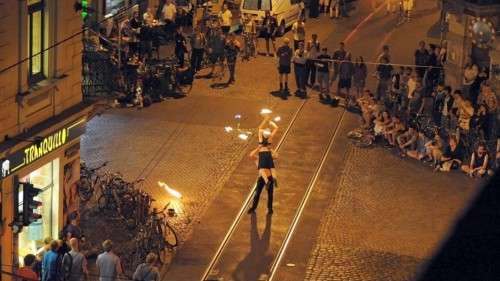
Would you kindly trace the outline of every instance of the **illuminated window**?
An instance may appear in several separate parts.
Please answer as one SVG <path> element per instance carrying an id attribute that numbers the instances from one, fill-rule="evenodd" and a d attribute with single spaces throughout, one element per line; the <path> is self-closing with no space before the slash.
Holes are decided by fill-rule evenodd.
<path id="1" fill-rule="evenodd" d="M 42 218 L 32 223 L 27 227 L 23 228 L 21 233 L 18 234 L 18 251 L 19 261 L 22 261 L 24 256 L 28 254 L 34 254 L 42 247 L 44 238 L 49 237 L 57 240 L 60 227 L 59 224 L 59 200 L 61 193 L 59 186 L 59 159 L 55 159 L 25 176 L 20 178 L 20 182 L 30 182 L 37 188 L 42 189 L 42 192 L 37 195 L 34 199 L 43 203 L 36 213 L 42 214 Z M 21 205 L 22 203 L 22 191 L 19 191 L 18 197 Z M 18 211 L 22 212 L 22 208 Z"/>
<path id="2" fill-rule="evenodd" d="M 44 47 L 45 40 L 44 31 L 44 4 L 43 0 L 30 0 L 28 8 L 28 45 L 29 67 L 29 79 L 30 83 L 35 83 L 44 79 L 44 55 L 42 51 Z"/>

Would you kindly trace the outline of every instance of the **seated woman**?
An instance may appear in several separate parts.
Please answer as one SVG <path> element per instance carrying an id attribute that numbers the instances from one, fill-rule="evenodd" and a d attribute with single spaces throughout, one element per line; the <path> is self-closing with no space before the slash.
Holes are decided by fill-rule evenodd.
<path id="1" fill-rule="evenodd" d="M 482 177 L 487 174 L 492 175 L 493 173 L 489 166 L 489 159 L 487 149 L 485 143 L 480 143 L 475 151 L 472 153 L 471 158 L 469 165 L 462 165 L 461 170 L 467 174 L 471 177 Z"/>
<path id="2" fill-rule="evenodd" d="M 390 124 L 386 126 L 385 132 L 384 134 L 385 138 L 390 146 L 394 146 L 396 143 L 396 139 L 398 135 L 405 131 L 405 127 L 403 123 L 401 121 L 399 117 L 395 116 L 393 116 Z"/>
<path id="3" fill-rule="evenodd" d="M 412 158 L 421 161 L 425 160 L 428 155 L 428 152 L 426 144 L 428 143 L 428 139 L 423 133 L 419 132 L 418 131 L 415 147 L 415 149 L 407 151 L 407 155 Z"/>
<path id="4" fill-rule="evenodd" d="M 415 127 L 411 126 L 410 126 L 407 131 L 397 136 L 397 140 L 398 146 L 400 150 L 400 156 L 405 157 L 408 151 L 415 151 L 417 147 L 418 131 Z"/>
<path id="5" fill-rule="evenodd" d="M 363 97 L 362 97 L 358 99 L 358 103 L 362 111 L 363 125 L 364 128 L 368 128 L 372 126 L 373 117 L 376 107 L 376 102 L 374 98 L 374 95 L 368 90 L 366 90 Z"/>
<path id="6" fill-rule="evenodd" d="M 440 162 L 436 169 L 445 172 L 447 172 L 453 169 L 457 169 L 461 166 L 464 156 L 464 150 L 463 146 L 457 139 L 456 135 L 451 135 L 448 140 L 448 145 L 445 150 L 442 157 Z"/>
<path id="7" fill-rule="evenodd" d="M 426 150 L 426 157 L 432 161 L 433 161 L 433 167 L 435 168 L 441 160 L 443 153 L 443 141 L 439 134 L 435 132 L 434 138 L 429 141 L 425 144 Z"/>
<path id="8" fill-rule="evenodd" d="M 377 114 L 377 115 L 374 121 L 374 132 L 375 136 L 381 136 L 385 134 L 386 128 L 390 125 L 392 120 L 388 111 L 384 111 L 382 112 Z"/>

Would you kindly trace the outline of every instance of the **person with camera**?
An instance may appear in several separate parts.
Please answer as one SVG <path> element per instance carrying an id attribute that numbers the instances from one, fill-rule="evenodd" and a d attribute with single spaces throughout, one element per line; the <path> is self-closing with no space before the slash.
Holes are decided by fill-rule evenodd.
<path id="1" fill-rule="evenodd" d="M 228 84 L 233 84 L 235 81 L 235 73 L 236 65 L 238 54 L 241 48 L 241 46 L 238 40 L 236 40 L 234 33 L 230 33 L 226 42 L 225 47 L 225 55 L 227 62 L 230 75 L 230 77 L 227 83 Z"/>

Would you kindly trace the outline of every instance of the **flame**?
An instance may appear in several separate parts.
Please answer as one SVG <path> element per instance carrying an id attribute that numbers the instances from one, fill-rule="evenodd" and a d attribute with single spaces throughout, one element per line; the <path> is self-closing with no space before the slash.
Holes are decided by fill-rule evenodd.
<path id="1" fill-rule="evenodd" d="M 243 133 L 240 133 L 238 136 L 239 138 L 243 140 L 247 140 L 248 139 L 248 135 Z"/>
<path id="2" fill-rule="evenodd" d="M 227 127 L 224 127 L 225 132 L 229 133 L 229 132 L 233 131 L 233 128 L 229 126 L 225 126 Z"/>
<path id="3" fill-rule="evenodd" d="M 169 187 L 166 183 L 159 181 L 158 180 L 158 185 L 162 187 L 172 196 L 176 198 L 180 199 L 182 198 L 182 194 L 176 190 Z"/>
<path id="4" fill-rule="evenodd" d="M 260 114 L 269 114 L 273 112 L 269 109 L 265 108 L 264 108 L 262 110 L 261 108 Z"/>

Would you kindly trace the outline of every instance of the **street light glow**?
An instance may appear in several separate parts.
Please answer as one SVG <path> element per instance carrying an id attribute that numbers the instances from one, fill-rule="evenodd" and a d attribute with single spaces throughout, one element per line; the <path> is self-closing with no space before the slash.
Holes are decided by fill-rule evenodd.
<path id="1" fill-rule="evenodd" d="M 176 190 L 170 187 L 165 183 L 160 181 L 158 181 L 158 185 L 161 187 L 162 187 L 172 196 L 178 199 L 180 199 L 182 198 L 182 194 Z"/>
<path id="2" fill-rule="evenodd" d="M 269 114 L 273 112 L 269 109 L 265 108 L 264 108 L 262 110 L 261 108 L 260 114 Z"/>
<path id="3" fill-rule="evenodd" d="M 229 126 L 227 126 L 224 128 L 225 132 L 229 133 L 234 130 L 233 129 L 233 128 Z"/>
<path id="4" fill-rule="evenodd" d="M 239 114 L 237 114 L 233 117 L 236 119 L 241 119 L 242 116 Z"/>
<path id="5" fill-rule="evenodd" d="M 280 116 L 276 116 L 274 119 L 275 122 L 277 122 L 281 121 L 281 117 Z"/>
<path id="6" fill-rule="evenodd" d="M 242 140 L 247 140 L 248 139 L 248 135 L 244 133 L 241 133 L 237 136 Z"/>

